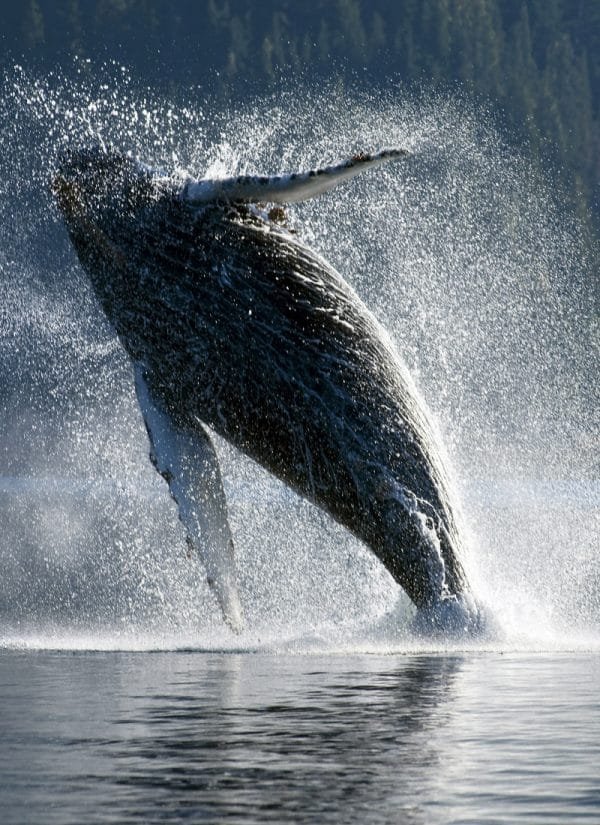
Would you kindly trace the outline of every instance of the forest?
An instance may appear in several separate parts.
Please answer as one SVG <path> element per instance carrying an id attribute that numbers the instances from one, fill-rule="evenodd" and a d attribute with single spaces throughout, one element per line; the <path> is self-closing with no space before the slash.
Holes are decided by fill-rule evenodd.
<path id="1" fill-rule="evenodd" d="M 161 86 L 210 84 L 214 94 L 231 95 L 241 88 L 264 93 L 285 73 L 300 72 L 349 84 L 357 82 L 382 83 L 389 80 L 429 88 L 459 90 L 492 106 L 509 139 L 527 147 L 535 161 L 561 171 L 566 194 L 580 215 L 593 225 L 600 226 L 600 4 L 597 0 L 306 0 L 300 3 L 287 0 L 60 0 L 24 0 L 3 9 L 3 30 L 0 40 L 0 64 L 7 68 L 19 59 L 45 70 L 59 63 L 63 68 L 74 56 L 93 60 L 118 59 L 150 83 Z"/>

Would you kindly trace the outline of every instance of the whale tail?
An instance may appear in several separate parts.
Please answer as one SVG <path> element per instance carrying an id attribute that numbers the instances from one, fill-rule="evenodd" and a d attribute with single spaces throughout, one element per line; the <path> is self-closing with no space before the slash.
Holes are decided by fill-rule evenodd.
<path id="1" fill-rule="evenodd" d="M 488 609 L 467 592 L 453 595 L 446 594 L 434 603 L 418 608 L 412 622 L 411 630 L 417 635 L 426 637 L 475 638 L 487 637 L 497 634 L 497 629 Z"/>

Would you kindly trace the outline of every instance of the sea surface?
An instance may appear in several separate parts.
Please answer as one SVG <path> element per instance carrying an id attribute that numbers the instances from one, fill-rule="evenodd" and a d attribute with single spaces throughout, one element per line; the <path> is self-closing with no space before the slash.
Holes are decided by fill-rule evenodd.
<path id="1" fill-rule="evenodd" d="M 600 823 L 600 656 L 597 652 L 509 653 L 477 651 L 375 655 L 338 653 L 304 655 L 201 651 L 77 652 L 4 649 L 0 654 L 0 806 L 2 823 L 188 822 L 425 823 Z"/>

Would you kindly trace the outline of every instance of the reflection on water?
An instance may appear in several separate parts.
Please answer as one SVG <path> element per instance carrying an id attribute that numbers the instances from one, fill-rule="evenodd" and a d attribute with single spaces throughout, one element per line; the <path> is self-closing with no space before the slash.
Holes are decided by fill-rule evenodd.
<path id="1" fill-rule="evenodd" d="M 435 752 L 423 732 L 437 726 L 437 708 L 447 689 L 454 665 L 445 659 L 416 660 L 382 672 L 368 670 L 339 671 L 327 661 L 259 660 L 258 667 L 237 656 L 224 669 L 221 664 L 200 675 L 188 673 L 177 685 L 177 697 L 153 696 L 146 700 L 131 728 L 136 757 L 118 782 L 134 788 L 184 789 L 192 806 L 195 794 L 200 794 L 206 808 L 222 815 L 231 810 L 241 814 L 252 812 L 259 819 L 286 814 L 295 820 L 305 816 L 311 821 L 327 819 L 327 815 L 349 806 L 357 816 L 379 806 L 382 785 L 391 790 L 402 808 L 403 788 L 414 784 L 410 778 L 435 764 Z M 215 702 L 207 712 L 207 695 Z"/>
<path id="2" fill-rule="evenodd" d="M 145 653 L 99 654 L 4 653 L 0 657 L 0 709 L 4 745 L 0 759 L 0 783 L 5 822 L 159 821 L 320 822 L 486 822 L 597 821 L 600 816 L 600 704 L 597 697 L 600 663 L 596 655 L 527 657 L 475 654 L 396 656 L 271 656 L 252 654 Z"/>

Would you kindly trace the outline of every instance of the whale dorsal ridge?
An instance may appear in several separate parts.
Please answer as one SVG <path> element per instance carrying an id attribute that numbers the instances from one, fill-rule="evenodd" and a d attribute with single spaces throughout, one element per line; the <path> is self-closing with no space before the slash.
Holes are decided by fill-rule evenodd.
<path id="1" fill-rule="evenodd" d="M 366 169 L 388 161 L 408 156 L 409 152 L 403 149 L 387 149 L 374 154 L 359 153 L 337 164 L 307 171 L 273 176 L 242 176 L 220 179 L 189 180 L 182 190 L 182 198 L 191 204 L 199 206 L 218 201 L 252 203 L 264 202 L 286 204 L 308 199 L 328 191 L 340 183 L 353 177 Z"/>

